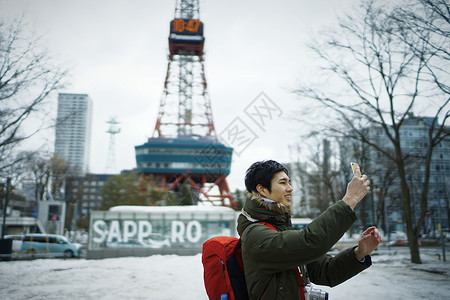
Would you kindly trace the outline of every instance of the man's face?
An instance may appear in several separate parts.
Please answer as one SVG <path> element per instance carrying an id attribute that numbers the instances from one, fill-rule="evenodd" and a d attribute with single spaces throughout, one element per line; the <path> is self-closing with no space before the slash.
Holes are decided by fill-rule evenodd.
<path id="1" fill-rule="evenodd" d="M 268 189 L 264 189 L 264 196 L 262 193 L 262 196 L 269 199 L 277 202 L 282 203 L 287 206 L 291 206 L 291 196 L 293 189 L 290 184 L 290 180 L 288 176 L 285 172 L 281 171 L 276 173 L 272 179 L 271 184 L 271 190 L 269 193 Z"/>

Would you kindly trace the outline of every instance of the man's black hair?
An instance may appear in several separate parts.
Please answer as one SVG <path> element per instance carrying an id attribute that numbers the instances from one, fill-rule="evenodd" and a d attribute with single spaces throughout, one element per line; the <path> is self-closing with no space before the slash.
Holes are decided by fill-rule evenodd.
<path id="1" fill-rule="evenodd" d="M 254 163 L 250 166 L 246 172 L 245 177 L 245 185 L 248 192 L 257 192 L 256 187 L 259 184 L 266 188 L 271 192 L 271 182 L 275 174 L 281 171 L 285 172 L 289 176 L 288 171 L 286 167 L 277 162 L 273 160 L 268 160 L 264 161 L 259 161 Z"/>

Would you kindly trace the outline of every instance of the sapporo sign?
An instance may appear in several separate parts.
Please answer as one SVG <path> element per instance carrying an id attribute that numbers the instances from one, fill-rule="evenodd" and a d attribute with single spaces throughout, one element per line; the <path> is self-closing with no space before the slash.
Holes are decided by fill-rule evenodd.
<path id="1" fill-rule="evenodd" d="M 139 221 L 131 220 L 110 220 L 109 225 L 107 221 L 103 220 L 95 220 L 93 224 L 93 230 L 94 236 L 93 241 L 96 243 L 110 243 L 114 241 L 126 243 L 132 240 L 136 240 L 141 243 L 146 241 L 151 242 L 155 242 L 151 237 L 153 233 L 153 227 L 151 222 L 143 220 Z M 200 222 L 195 220 L 186 223 L 174 219 L 169 225 L 171 230 L 170 238 L 166 239 L 174 244 L 178 242 L 182 243 L 186 242 L 195 243 L 199 242 L 202 236 L 202 226 Z"/>
<path id="2" fill-rule="evenodd" d="M 196 206 L 166 207 L 150 207 L 121 206 L 112 208 L 108 211 L 97 211 L 91 212 L 89 235 L 88 250 L 97 250 L 113 248 L 201 248 L 203 242 L 213 236 L 235 236 L 237 212 L 228 207 L 200 207 Z"/>

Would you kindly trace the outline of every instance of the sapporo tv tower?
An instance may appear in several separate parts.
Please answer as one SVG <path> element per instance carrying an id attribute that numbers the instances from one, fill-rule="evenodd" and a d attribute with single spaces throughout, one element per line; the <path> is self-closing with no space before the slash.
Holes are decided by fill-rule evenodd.
<path id="1" fill-rule="evenodd" d="M 153 134 L 144 145 L 135 146 L 137 169 L 141 174 L 141 188 L 144 181 L 148 186 L 167 189 L 175 194 L 180 193 L 183 185 L 189 185 L 194 203 L 206 202 L 216 205 L 235 207 L 235 203 L 229 189 L 226 178 L 230 171 L 233 149 L 219 142 L 215 131 L 205 75 L 203 51 L 204 45 L 203 24 L 199 19 L 199 0 L 176 0 L 175 17 L 170 23 L 169 51 L 167 72 L 164 83 L 164 89 L 161 97 L 158 116 Z"/>

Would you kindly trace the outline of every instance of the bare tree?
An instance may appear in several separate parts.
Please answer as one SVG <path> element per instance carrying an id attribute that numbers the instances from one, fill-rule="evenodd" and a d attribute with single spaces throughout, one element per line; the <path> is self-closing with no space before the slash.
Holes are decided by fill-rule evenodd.
<path id="1" fill-rule="evenodd" d="M 66 209 L 65 222 L 64 227 L 69 230 L 76 231 L 77 216 L 78 218 L 77 212 L 81 211 L 83 200 L 83 196 L 85 192 L 84 187 L 86 180 L 86 176 L 81 177 L 79 176 L 68 176 L 66 179 L 66 192 L 65 197 Z"/>
<path id="2" fill-rule="evenodd" d="M 50 192 L 51 197 L 59 197 L 59 191 L 69 173 L 70 169 L 66 161 L 51 153 L 43 152 L 33 152 L 27 151 L 25 152 L 21 152 L 20 159 L 22 161 L 21 166 L 23 167 L 22 171 L 24 175 L 29 172 L 31 178 L 33 178 L 35 186 L 35 200 L 36 210 L 39 206 L 39 202 L 45 200 L 44 196 Z"/>
<path id="3" fill-rule="evenodd" d="M 63 199 L 60 191 L 63 186 L 65 181 L 66 181 L 67 177 L 71 175 L 72 169 L 67 161 L 66 161 L 54 153 L 49 162 L 50 163 L 51 181 L 50 191 L 54 198 Z"/>
<path id="4" fill-rule="evenodd" d="M 42 129 L 45 123 L 35 125 L 28 131 L 24 130 L 24 125 L 27 119 L 34 116 L 45 121 L 46 112 L 43 108 L 51 93 L 63 87 L 63 80 L 68 72 L 64 67 L 53 65 L 51 54 L 44 48 L 41 38 L 29 38 L 22 20 L 17 20 L 11 25 L 7 25 L 0 20 L 0 172 L 4 173 L 9 172 L 8 168 L 14 165 L 22 157 L 12 155 L 16 149 L 16 146 Z"/>
<path id="5" fill-rule="evenodd" d="M 436 85 L 447 97 L 450 93 L 449 79 L 450 71 L 449 67 L 450 55 L 450 5 L 448 1 L 444 0 L 417 0 L 415 1 L 407 1 L 408 5 L 397 7 L 393 16 L 397 24 L 401 29 L 399 32 L 399 37 L 411 50 L 418 58 L 423 60 L 424 68 L 424 77 L 432 84 Z"/>
<path id="6" fill-rule="evenodd" d="M 308 137 L 303 137 L 302 141 L 304 145 L 310 145 L 315 144 L 316 148 L 310 150 L 311 155 L 305 155 L 306 149 L 298 147 L 295 151 L 303 154 L 301 159 L 294 164 L 296 180 L 301 184 L 299 193 L 304 197 L 308 198 L 309 206 L 313 211 L 310 216 L 314 216 L 317 212 L 322 212 L 327 209 L 330 203 L 343 196 L 343 186 L 345 188 L 341 181 L 338 160 L 339 149 L 332 147 L 329 139 L 325 138 L 320 133 L 314 133 Z M 322 137 L 321 142 L 317 141 L 318 136 Z"/>
<path id="7" fill-rule="evenodd" d="M 373 173 L 375 174 L 378 181 L 374 186 L 372 193 L 376 194 L 377 199 L 376 212 L 376 226 L 383 229 L 385 234 L 389 234 L 389 229 L 387 223 L 387 217 L 386 213 L 388 210 L 388 206 L 387 197 L 389 194 L 391 185 L 397 182 L 397 175 L 395 166 L 389 163 L 385 164 L 382 163 L 373 169 Z M 393 206 L 397 203 L 391 203 L 391 206 Z"/>
<path id="8" fill-rule="evenodd" d="M 39 214 L 42 201 L 55 200 L 61 200 L 62 196 L 59 192 L 69 173 L 70 168 L 64 160 L 49 152 L 27 151 L 18 152 L 18 162 L 14 169 L 21 172 L 17 179 L 18 180 L 23 179 L 34 183 L 34 203 L 30 203 L 26 210 L 35 210 Z"/>
<path id="9" fill-rule="evenodd" d="M 443 66 L 448 65 L 448 55 L 445 50 L 449 43 L 449 34 L 440 35 L 441 40 L 437 42 L 437 36 L 433 34 L 434 27 L 424 27 L 420 35 L 414 35 L 405 24 L 406 18 L 399 22 L 397 16 L 401 11 L 416 15 L 416 5 L 404 5 L 400 6 L 388 1 L 364 1 L 359 12 L 341 19 L 337 28 L 329 29 L 320 36 L 323 40 L 315 41 L 309 46 L 318 57 L 322 68 L 321 76 L 326 76 L 327 85 L 304 82 L 294 91 L 304 100 L 311 100 L 310 107 L 320 108 L 320 113 L 327 115 L 328 122 L 316 125 L 334 134 L 363 142 L 395 165 L 401 188 L 401 195 L 412 262 L 421 263 L 418 242 L 419 233 L 427 208 L 426 197 L 429 181 L 431 156 L 434 148 L 450 133 L 444 127 L 449 117 L 448 74 Z M 427 110 L 427 114 L 432 114 L 432 122 L 429 126 L 429 139 L 427 151 L 422 157 L 426 171 L 421 202 L 422 212 L 417 224 L 412 223 L 410 188 L 407 178 L 407 165 L 411 155 L 405 152 L 402 146 L 401 129 L 413 111 L 421 108 Z M 378 144 L 372 135 L 367 133 L 368 129 L 380 129 L 387 138 L 387 144 Z M 433 43 L 426 39 L 427 31 L 429 36 L 433 35 L 435 39 Z M 428 18 L 428 12 L 419 15 Z M 448 28 L 449 24 L 444 19 L 443 24 Z M 405 1 L 410 4 L 421 0 Z M 438 116 L 443 120 L 439 125 Z M 432 48 L 439 46 L 439 50 Z"/>
<path id="10" fill-rule="evenodd" d="M 35 205 L 36 211 L 39 211 L 39 206 L 40 202 L 44 200 L 44 195 L 47 189 L 50 179 L 51 175 L 49 165 L 49 160 L 50 158 L 47 153 L 45 154 L 34 152 L 24 152 L 22 156 L 24 158 L 28 171 L 30 172 L 34 182 L 34 187 Z"/>

